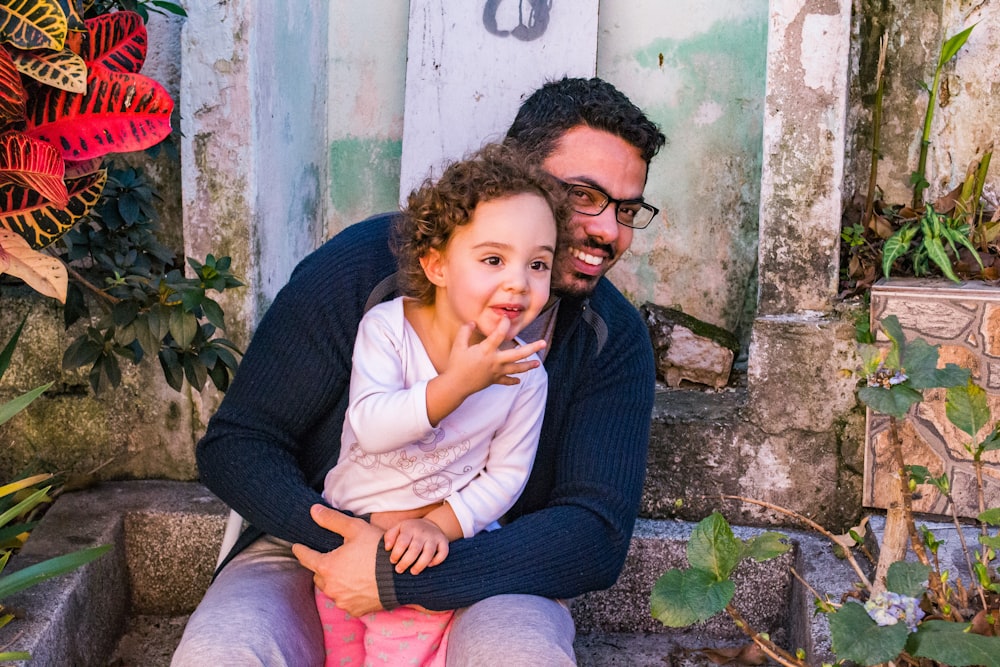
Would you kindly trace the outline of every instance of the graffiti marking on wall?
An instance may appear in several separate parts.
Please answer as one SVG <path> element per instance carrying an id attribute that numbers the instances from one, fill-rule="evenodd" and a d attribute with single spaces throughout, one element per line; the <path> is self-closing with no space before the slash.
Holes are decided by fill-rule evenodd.
<path id="1" fill-rule="evenodd" d="M 510 35 L 522 41 L 530 41 L 538 38 L 544 33 L 548 25 L 553 0 L 526 0 L 529 7 L 527 22 L 524 18 L 525 0 L 518 0 L 518 25 L 509 31 L 499 29 L 498 25 L 497 16 L 502 0 L 487 0 L 484 7 L 483 16 L 483 24 L 487 31 L 491 34 L 503 37 Z"/>

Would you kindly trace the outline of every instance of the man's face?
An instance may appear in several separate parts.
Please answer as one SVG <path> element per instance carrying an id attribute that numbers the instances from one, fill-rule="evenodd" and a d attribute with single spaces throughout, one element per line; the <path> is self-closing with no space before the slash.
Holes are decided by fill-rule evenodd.
<path id="1" fill-rule="evenodd" d="M 615 200 L 641 199 L 646 179 L 647 167 L 638 148 L 613 134 L 585 126 L 577 126 L 564 133 L 555 149 L 543 163 L 543 169 L 566 183 L 585 185 L 598 188 Z M 552 276 L 553 291 L 564 294 L 581 295 L 591 293 L 599 280 L 631 245 L 633 230 L 616 222 L 616 204 L 610 204 L 598 216 L 591 216 L 575 213 L 569 225 L 568 243 L 560 244 Z"/>

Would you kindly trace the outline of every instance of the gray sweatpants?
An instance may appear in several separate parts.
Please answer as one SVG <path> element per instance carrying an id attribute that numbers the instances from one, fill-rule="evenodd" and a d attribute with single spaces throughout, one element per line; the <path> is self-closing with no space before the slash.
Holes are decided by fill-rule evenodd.
<path id="1" fill-rule="evenodd" d="M 222 570 L 189 620 L 172 662 L 172 667 L 249 667 L 255 665 L 270 667 L 315 666 L 323 664 L 323 637 L 313 593 L 312 574 L 298 563 L 286 542 L 266 537 L 252 544 Z M 564 604 L 545 598 L 527 595 L 506 595 L 490 598 L 458 612 L 449 640 L 447 662 L 450 667 L 496 665 L 500 655 L 505 667 L 546 665 L 555 667 L 575 665 L 573 643 L 575 631 L 571 615 Z"/>

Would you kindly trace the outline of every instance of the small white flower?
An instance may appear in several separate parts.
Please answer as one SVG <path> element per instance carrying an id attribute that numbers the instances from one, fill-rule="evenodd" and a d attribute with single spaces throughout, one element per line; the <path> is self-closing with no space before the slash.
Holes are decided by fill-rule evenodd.
<path id="1" fill-rule="evenodd" d="M 915 598 L 887 591 L 883 591 L 875 595 L 864 604 L 864 608 L 872 619 L 880 626 L 894 625 L 901 620 L 907 625 L 910 632 L 916 632 L 918 622 L 924 617 L 924 612 L 919 606 L 919 601 Z"/>

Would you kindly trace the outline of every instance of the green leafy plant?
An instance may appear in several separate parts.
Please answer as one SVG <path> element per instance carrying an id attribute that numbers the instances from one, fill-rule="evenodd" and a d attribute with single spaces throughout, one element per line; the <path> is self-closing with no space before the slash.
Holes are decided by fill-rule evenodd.
<path id="1" fill-rule="evenodd" d="M 881 321 L 881 329 L 889 344 L 861 344 L 863 384 L 857 397 L 872 410 L 889 417 L 889 447 L 898 482 L 887 512 L 884 535 L 873 577 L 860 565 L 851 549 L 841 549 L 860 581 L 855 592 L 837 601 L 817 593 L 816 610 L 828 615 L 833 650 L 838 660 L 871 666 L 886 663 L 924 667 L 939 665 L 982 665 L 1000 667 L 1000 585 L 996 573 L 996 551 L 1000 544 L 1000 508 L 986 509 L 983 491 L 982 455 L 1000 449 L 1000 422 L 991 415 L 985 391 L 972 380 L 969 370 L 954 364 L 939 364 L 939 349 L 920 339 L 907 340 L 895 315 Z M 972 556 L 951 502 L 953 518 L 969 571 L 968 584 L 943 567 L 937 556 L 941 543 L 927 527 L 916 528 L 911 498 L 921 484 L 931 484 L 950 498 L 954 481 L 946 475 L 935 477 L 926 467 L 905 464 L 898 424 L 924 396 L 924 390 L 946 388 L 946 414 L 949 421 L 970 439 L 962 444 L 976 465 L 979 507 L 979 547 Z M 726 520 L 715 513 L 696 526 L 688 545 L 689 569 L 668 571 L 657 582 L 651 594 L 651 614 L 669 626 L 684 627 L 725 610 L 772 660 L 787 666 L 810 665 L 801 649 L 791 653 L 752 629 L 729 606 L 735 588 L 728 577 L 743 557 L 769 558 L 780 554 L 781 538 L 768 533 L 761 550 L 736 541 Z M 821 533 L 842 548 L 844 542 L 804 516 L 754 499 L 739 498 L 779 512 Z"/>
<path id="2" fill-rule="evenodd" d="M 873 117 L 873 144 L 868 189 L 863 202 L 856 201 L 845 209 L 842 238 L 842 297 L 863 293 L 881 276 L 926 276 L 940 274 L 955 282 L 975 278 L 990 282 L 1000 282 L 1000 207 L 990 211 L 982 198 L 992 153 L 991 145 L 970 163 L 963 181 L 951 191 L 932 202 L 924 201 L 929 184 L 926 174 L 926 164 L 941 75 L 945 66 L 954 59 L 968 40 L 974 25 L 943 41 L 930 85 L 923 84 L 928 96 L 922 129 L 918 163 L 910 179 L 913 190 L 912 200 L 908 205 L 886 202 L 881 198 L 877 185 L 884 88 L 885 37 L 881 40 Z"/>
<path id="3" fill-rule="evenodd" d="M 141 170 L 104 161 L 109 155 L 153 149 L 171 133 L 172 98 L 157 82 L 141 74 L 147 43 L 145 20 L 151 12 L 185 13 L 179 5 L 162 0 L 108 0 L 84 3 L 79 0 L 0 0 L 0 237 L 0 271 L 20 279 L 40 293 L 65 303 L 66 327 L 89 314 L 87 297 L 102 310 L 66 351 L 63 364 L 67 369 L 89 366 L 89 382 L 94 391 L 121 383 L 120 359 L 138 363 L 147 355 L 157 356 L 169 385 L 180 391 L 184 378 L 198 391 L 210 380 L 219 390 L 226 390 L 237 367 L 238 348 L 216 333 L 225 329 L 223 310 L 210 294 L 244 285 L 231 271 L 229 257 L 179 260 L 157 240 L 156 193 Z M 191 278 L 181 275 L 185 264 L 193 271 Z"/>
<path id="4" fill-rule="evenodd" d="M 21 547 L 36 524 L 20 520 L 42 503 L 51 501 L 49 494 L 52 485 L 36 488 L 53 477 L 49 473 L 25 478 L 0 486 L 0 628 L 14 620 L 15 616 L 3 607 L 2 601 L 11 595 L 46 580 L 71 571 L 98 558 L 110 549 L 110 544 L 82 550 L 46 560 L 10 574 L 3 574 L 13 553 Z M 0 426 L 25 408 L 49 387 L 51 383 L 30 391 L 0 406 Z M 0 378 L 5 374 L 24 325 L 23 321 L 0 354 Z M 18 651 L 0 651 L 0 661 L 31 659 L 30 654 Z"/>
<path id="5" fill-rule="evenodd" d="M 223 308 L 209 295 L 244 285 L 231 271 L 231 258 L 208 256 L 204 263 L 187 259 L 193 277 L 186 277 L 175 263 L 174 253 L 160 244 L 156 235 L 158 227 L 154 192 L 140 169 L 111 167 L 103 197 L 89 216 L 89 224 L 78 226 L 63 237 L 65 249 L 59 256 L 65 259 L 75 280 L 69 286 L 65 312 L 66 327 L 89 314 L 85 290 L 101 308 L 101 314 L 66 350 L 62 362 L 66 369 L 90 366 L 89 381 L 96 392 L 105 383 L 117 386 L 121 379 L 120 359 L 138 364 L 147 354 L 157 356 L 168 384 L 179 392 L 184 379 L 200 390 L 209 378 L 218 389 L 225 391 L 237 368 L 239 349 L 229 340 L 215 334 L 226 328 Z"/>

